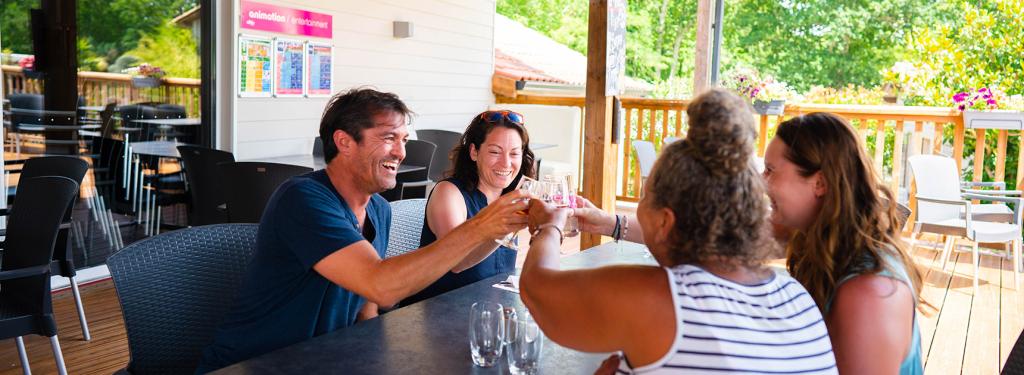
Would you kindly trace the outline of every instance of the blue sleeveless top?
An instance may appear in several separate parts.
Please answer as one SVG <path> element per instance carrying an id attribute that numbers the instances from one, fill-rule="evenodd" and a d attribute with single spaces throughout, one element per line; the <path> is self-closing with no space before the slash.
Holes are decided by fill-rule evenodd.
<path id="1" fill-rule="evenodd" d="M 899 370 L 899 375 L 923 375 L 923 364 L 921 354 L 921 341 L 916 314 L 916 307 L 915 305 L 912 329 L 912 338 L 908 352 L 901 364 Z M 916 302 L 918 297 L 908 274 L 906 270 L 906 266 L 898 259 L 890 254 L 885 254 L 885 263 L 878 275 L 891 278 L 905 283 L 911 291 Z M 836 286 L 836 291 L 844 283 L 853 278 L 862 274 L 856 272 L 847 275 L 840 279 Z M 831 307 L 833 296 L 827 301 L 825 308 L 826 315 Z"/>
<path id="2" fill-rule="evenodd" d="M 441 278 L 423 290 L 403 300 L 400 305 L 405 306 L 473 283 L 499 274 L 514 271 L 517 251 L 500 245 L 493 253 L 476 265 L 459 273 L 448 272 Z M 443 180 L 454 184 L 463 196 L 467 212 L 467 219 L 471 218 L 488 205 L 486 196 L 477 189 L 469 190 L 463 182 L 454 178 L 450 178 Z M 425 215 L 420 242 L 421 247 L 429 245 L 438 239 L 429 226 L 429 216 Z"/>

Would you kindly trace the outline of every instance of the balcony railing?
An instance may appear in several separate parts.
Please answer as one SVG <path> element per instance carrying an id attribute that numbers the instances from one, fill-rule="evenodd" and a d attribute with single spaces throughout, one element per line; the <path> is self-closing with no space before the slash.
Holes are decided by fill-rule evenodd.
<path id="1" fill-rule="evenodd" d="M 166 77 L 161 80 L 161 85 L 153 88 L 139 88 L 132 85 L 132 75 L 98 72 L 78 72 L 78 92 L 85 100 L 86 105 L 94 106 L 103 105 L 113 102 L 119 105 L 141 102 L 157 102 L 181 105 L 185 108 L 188 117 L 200 117 L 200 79 Z M 42 93 L 43 87 L 42 80 L 26 77 L 21 67 L 3 65 L 2 70 L 2 82 L 5 96 L 14 93 Z"/>
<path id="2" fill-rule="evenodd" d="M 986 154 L 995 153 L 995 163 L 987 171 L 994 181 L 1005 181 L 1007 169 L 1016 168 L 1017 186 L 1024 186 L 1024 161 L 1024 147 L 1017 147 L 1018 158 L 1010 161 L 1007 157 L 1009 136 L 1020 137 L 1024 145 L 1024 133 L 1004 130 L 965 129 L 961 115 L 950 108 L 859 105 L 798 104 L 787 104 L 783 116 L 757 116 L 758 135 L 757 154 L 763 156 L 765 148 L 779 122 L 798 115 L 815 112 L 830 112 L 848 119 L 859 131 L 866 148 L 883 180 L 896 193 L 906 198 L 913 197 L 914 189 L 906 163 L 907 157 L 919 154 L 945 154 L 954 158 L 959 166 L 967 158 L 973 161 L 973 181 L 981 181 L 984 174 Z M 633 140 L 650 140 L 660 151 L 665 138 L 686 136 L 686 100 L 671 100 L 622 98 L 622 105 L 625 112 L 625 136 L 618 149 L 622 167 L 618 184 L 618 200 L 637 201 L 641 184 L 640 172 L 631 144 Z M 498 103 L 554 105 L 584 107 L 584 99 L 577 97 L 556 97 L 520 95 L 513 99 L 498 97 Z M 966 133 L 971 131 L 976 139 L 984 139 L 987 135 L 997 139 L 995 150 L 986 150 L 986 142 L 975 142 L 974 150 L 964 150 Z M 949 144 L 943 144 L 944 134 L 953 138 Z M 910 199 L 912 209 L 917 203 Z"/>

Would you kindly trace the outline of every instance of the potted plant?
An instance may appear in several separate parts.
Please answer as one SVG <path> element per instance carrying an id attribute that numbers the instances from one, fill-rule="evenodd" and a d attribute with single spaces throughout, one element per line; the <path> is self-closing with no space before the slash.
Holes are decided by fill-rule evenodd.
<path id="1" fill-rule="evenodd" d="M 919 95 L 924 85 L 923 78 L 930 76 L 926 67 L 917 67 L 905 61 L 898 61 L 888 69 L 882 70 L 882 91 L 886 94 L 881 98 L 892 105 L 903 105 L 903 101 L 909 97 Z"/>
<path id="2" fill-rule="evenodd" d="M 783 82 L 777 81 L 771 76 L 766 76 L 763 80 L 755 70 L 747 68 L 741 68 L 734 71 L 725 83 L 725 87 L 732 89 L 740 96 L 751 101 L 755 112 L 761 115 L 783 115 L 786 99 L 793 96 L 794 92 Z"/>
<path id="3" fill-rule="evenodd" d="M 1020 96 L 1016 95 L 1012 98 L 1008 98 L 1003 92 L 997 89 L 988 87 L 983 87 L 976 89 L 972 89 L 958 93 L 952 96 L 953 107 L 962 113 L 965 127 L 970 128 L 1019 130 L 1024 129 L 1024 112 L 1018 110 L 1007 110 L 1012 105 L 1020 106 Z"/>
<path id="4" fill-rule="evenodd" d="M 147 88 L 158 87 L 161 83 L 161 79 L 165 76 L 165 72 L 161 68 L 144 63 L 134 69 L 134 75 L 132 78 L 132 82 L 133 86 L 141 88 Z"/>
<path id="5" fill-rule="evenodd" d="M 23 58 L 18 61 L 18 65 L 22 68 L 22 72 L 26 78 L 39 79 L 43 79 L 43 73 L 39 71 L 34 70 L 34 56 L 28 56 Z"/>

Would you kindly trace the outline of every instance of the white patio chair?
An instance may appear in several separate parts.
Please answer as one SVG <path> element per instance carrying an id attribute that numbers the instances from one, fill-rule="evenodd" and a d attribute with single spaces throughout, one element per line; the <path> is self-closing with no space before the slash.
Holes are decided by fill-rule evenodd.
<path id="1" fill-rule="evenodd" d="M 977 292 L 979 262 L 978 243 L 1010 243 L 1014 266 L 1014 284 L 1016 289 L 1020 265 L 1021 243 L 1021 198 L 1004 196 L 980 194 L 987 191 L 967 190 L 961 192 L 955 165 L 952 159 L 933 155 L 918 155 L 909 159 L 918 190 L 916 196 L 918 203 L 917 215 L 913 233 L 927 232 L 946 236 L 942 257 L 944 270 L 949 254 L 957 243 L 956 238 L 962 238 L 972 243 L 974 275 L 973 286 Z M 979 208 L 987 206 L 999 206 L 1006 207 L 1005 204 L 995 205 L 971 204 L 972 199 L 1015 204 L 1011 214 L 1011 223 L 993 222 L 980 219 Z"/>
<path id="2" fill-rule="evenodd" d="M 663 144 L 666 145 L 673 143 L 681 139 L 682 138 L 674 137 L 665 137 L 663 141 Z"/>
<path id="3" fill-rule="evenodd" d="M 657 154 L 653 143 L 649 141 L 637 140 L 633 140 L 631 143 L 637 154 L 637 161 L 639 165 L 642 180 L 646 180 L 650 173 L 653 167 L 653 165 L 657 157 Z"/>

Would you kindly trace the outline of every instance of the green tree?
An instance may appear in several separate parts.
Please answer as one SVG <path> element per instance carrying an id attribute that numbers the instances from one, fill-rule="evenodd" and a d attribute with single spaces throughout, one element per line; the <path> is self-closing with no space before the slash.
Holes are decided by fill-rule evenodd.
<path id="1" fill-rule="evenodd" d="M 927 100 L 929 104 L 945 106 L 949 105 L 951 96 L 959 91 L 986 86 L 997 87 L 1011 94 L 1024 94 L 1024 4 L 1019 0 L 989 0 L 978 6 L 974 1 L 956 0 L 957 13 L 964 16 L 955 22 L 923 28 L 908 40 L 914 53 L 912 60 L 932 73 L 933 79 L 927 83 Z"/>
<path id="2" fill-rule="evenodd" d="M 136 48 L 143 35 L 151 33 L 169 20 L 196 5 L 198 0 L 68 0 L 77 2 L 78 15 L 77 23 L 80 42 L 90 47 L 87 52 L 89 55 L 78 59 L 87 63 L 82 68 L 93 68 L 111 63 L 126 51 Z M 4 49 L 10 49 L 15 53 L 32 54 L 29 9 L 39 8 L 39 0 L 4 0 L 0 9 L 0 33 Z"/>
<path id="3" fill-rule="evenodd" d="M 179 27 L 169 23 L 166 23 L 153 31 L 142 36 L 138 43 L 138 47 L 126 54 L 139 58 L 139 63 L 148 63 L 164 70 L 170 77 L 199 78 L 200 62 L 195 41 L 190 29 Z"/>
<path id="4" fill-rule="evenodd" d="M 923 25 L 942 21 L 947 15 L 945 2 L 932 0 L 896 0 L 888 1 L 866 0 L 787 0 L 729 0 L 726 7 L 723 34 L 726 65 L 742 63 L 774 75 L 803 92 L 812 86 L 841 87 L 851 84 L 866 86 L 875 86 L 882 80 L 879 71 L 890 66 L 907 53 L 906 38 Z"/>
<path id="5" fill-rule="evenodd" d="M 0 38 L 2 38 L 2 45 L 5 50 L 10 50 L 14 53 L 25 54 L 32 54 L 32 44 L 30 32 L 30 18 L 29 9 L 33 6 L 37 6 L 39 0 L 4 0 L 0 9 Z"/>

